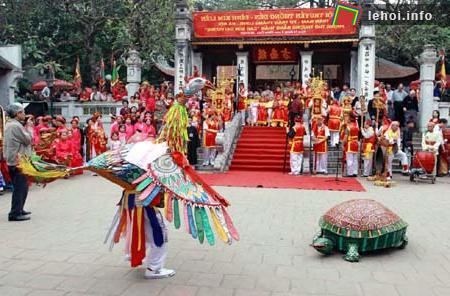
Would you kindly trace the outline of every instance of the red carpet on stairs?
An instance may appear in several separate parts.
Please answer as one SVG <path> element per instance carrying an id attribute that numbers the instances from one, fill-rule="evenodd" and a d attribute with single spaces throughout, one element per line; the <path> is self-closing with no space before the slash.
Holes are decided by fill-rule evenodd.
<path id="1" fill-rule="evenodd" d="M 241 171 L 274 171 L 283 172 L 283 166 L 286 138 L 286 132 L 285 128 L 259 127 L 255 127 L 245 126 L 236 147 L 230 167 L 230 171 L 240 170 Z M 289 171 L 289 153 L 287 153 L 286 166 L 286 171 Z"/>
<path id="2" fill-rule="evenodd" d="M 202 174 L 202 178 L 210 185 L 215 186 L 249 187 L 276 188 L 286 188 L 310 190 L 352 191 L 366 191 L 359 181 L 355 178 L 339 178 L 337 182 L 333 176 L 322 177 L 305 175 L 306 176 L 293 176 L 279 172 L 260 172 L 256 171 L 252 172 L 248 171 L 229 171 L 224 173 L 207 174 L 209 173 Z"/>

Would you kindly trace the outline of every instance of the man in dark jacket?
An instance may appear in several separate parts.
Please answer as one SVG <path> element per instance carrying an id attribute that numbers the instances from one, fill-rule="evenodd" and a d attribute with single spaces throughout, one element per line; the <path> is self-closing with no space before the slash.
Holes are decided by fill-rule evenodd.
<path id="1" fill-rule="evenodd" d="M 288 107 L 289 109 L 289 127 L 292 127 L 294 124 L 294 119 L 298 116 L 302 116 L 303 114 L 303 107 L 304 109 L 303 103 L 299 95 L 296 95 L 292 101 L 290 103 Z"/>
<path id="2" fill-rule="evenodd" d="M 188 160 L 191 165 L 196 165 L 197 163 L 197 148 L 199 147 L 200 143 L 199 137 L 198 134 L 197 126 L 194 126 L 193 123 L 192 118 L 189 118 L 189 124 L 187 129 L 188 135 Z"/>
<path id="3" fill-rule="evenodd" d="M 24 211 L 25 202 L 28 194 L 28 184 L 26 176 L 21 173 L 17 166 L 18 164 L 18 155 L 25 155 L 30 156 L 32 152 L 31 143 L 32 145 L 32 135 L 22 124 L 25 120 L 25 111 L 21 104 L 11 104 L 5 109 L 10 118 L 6 124 L 4 132 L 3 147 L 3 153 L 7 163 L 10 176 L 12 180 L 13 188 L 11 207 L 8 219 L 10 221 L 20 221 L 29 220 L 31 212 Z"/>
<path id="4" fill-rule="evenodd" d="M 417 114 L 419 111 L 418 103 L 419 105 L 418 99 L 414 90 L 411 90 L 408 96 L 406 96 L 403 100 L 404 121 L 404 122 L 413 121 L 414 121 L 415 124 L 417 120 Z"/>

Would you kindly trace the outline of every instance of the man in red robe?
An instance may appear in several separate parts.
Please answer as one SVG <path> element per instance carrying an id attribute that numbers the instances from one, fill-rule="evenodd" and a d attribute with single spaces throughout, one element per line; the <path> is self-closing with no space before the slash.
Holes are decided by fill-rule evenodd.
<path id="1" fill-rule="evenodd" d="M 333 100 L 332 104 L 328 107 L 328 126 L 330 133 L 330 143 L 331 147 L 332 147 L 336 146 L 339 142 L 339 134 L 341 126 L 342 109 L 339 105 L 337 100 Z"/>
<path id="2" fill-rule="evenodd" d="M 214 161 L 216 152 L 216 137 L 219 130 L 219 123 L 215 111 L 210 111 L 206 119 L 203 124 L 204 138 L 204 152 L 205 150 L 204 157 L 203 166 L 214 165 Z"/>
<path id="3" fill-rule="evenodd" d="M 359 143 L 358 139 L 359 133 L 359 129 L 357 121 L 357 115 L 353 113 L 350 116 L 350 121 L 341 132 L 342 136 L 342 140 L 344 144 L 344 150 L 346 158 L 347 174 L 348 177 L 357 177 L 358 171 L 358 159 Z"/>
<path id="4" fill-rule="evenodd" d="M 55 162 L 62 165 L 69 166 L 71 163 L 73 156 L 73 152 L 72 143 L 70 139 L 69 141 L 68 135 L 68 131 L 64 129 L 59 131 L 59 138 L 55 141 L 54 145 L 55 149 Z"/>
<path id="5" fill-rule="evenodd" d="M 317 123 L 312 130 L 312 135 L 314 143 L 313 147 L 315 156 L 315 172 L 318 173 L 327 174 L 327 168 L 328 164 L 327 160 L 327 156 L 328 151 L 327 146 L 327 140 L 330 136 L 328 127 L 324 123 L 323 117 L 319 116 L 317 119 Z"/>
<path id="6" fill-rule="evenodd" d="M 290 139 L 290 166 L 291 170 L 290 175 L 300 175 L 302 167 L 303 161 L 303 153 L 304 151 L 303 138 L 306 134 L 306 130 L 302 122 L 302 118 L 300 115 L 295 118 L 295 124 L 292 129 L 286 128 L 288 135 Z"/>
<path id="7" fill-rule="evenodd" d="M 101 119 L 101 114 L 97 112 L 93 114 L 92 120 L 92 124 L 89 129 L 88 135 L 89 141 L 91 144 L 91 159 L 95 156 L 99 155 L 107 151 L 107 139 L 103 126 Z"/>

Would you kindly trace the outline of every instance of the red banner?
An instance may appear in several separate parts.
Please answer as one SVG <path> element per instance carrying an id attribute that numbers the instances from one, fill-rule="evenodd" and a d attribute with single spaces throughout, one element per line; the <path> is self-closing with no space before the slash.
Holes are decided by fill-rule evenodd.
<path id="1" fill-rule="evenodd" d="M 256 63 L 296 63 L 298 58 L 298 54 L 295 45 L 263 45 L 261 46 L 252 46 L 252 52 L 253 62 Z"/>
<path id="2" fill-rule="evenodd" d="M 348 25 L 331 25 L 331 20 L 334 10 L 333 8 L 316 8 L 312 9 L 284 9 L 262 10 L 225 11 L 217 12 L 193 12 L 194 24 L 194 33 L 196 38 L 211 38 L 234 37 L 242 38 L 249 37 L 291 36 L 315 36 L 352 35 L 356 33 L 356 26 Z"/>

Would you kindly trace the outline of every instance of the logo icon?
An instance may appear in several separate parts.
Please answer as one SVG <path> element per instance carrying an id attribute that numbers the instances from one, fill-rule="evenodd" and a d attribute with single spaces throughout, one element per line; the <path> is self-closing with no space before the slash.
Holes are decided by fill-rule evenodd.
<path id="1" fill-rule="evenodd" d="M 349 3 L 345 2 L 337 2 L 332 20 L 332 25 L 333 25 L 356 26 L 359 22 L 360 17 L 361 13 L 361 7 L 356 5 L 353 5 Z"/>

